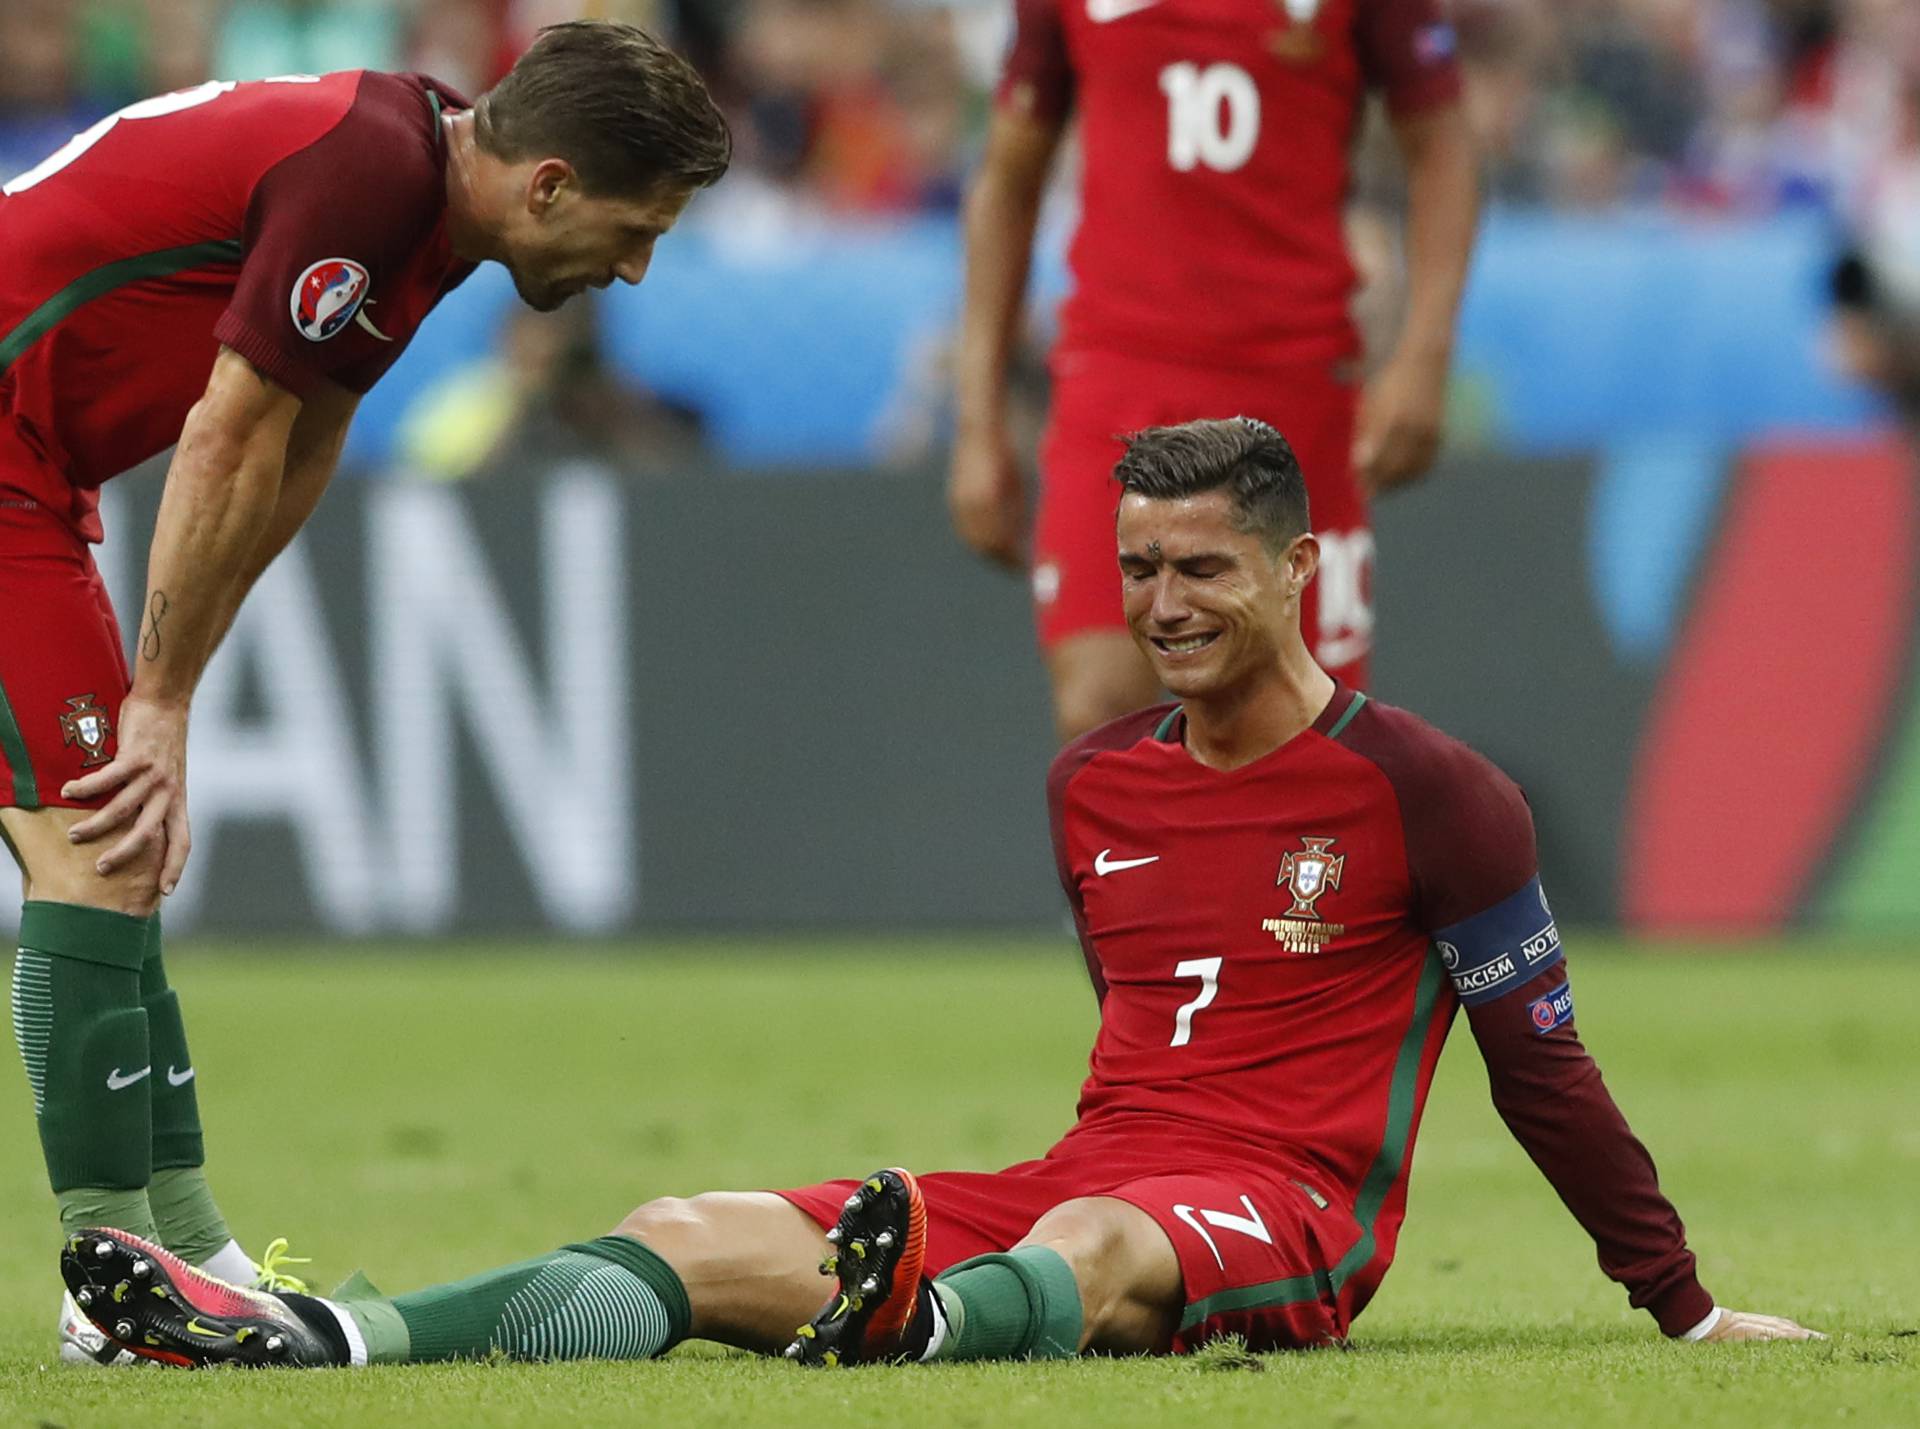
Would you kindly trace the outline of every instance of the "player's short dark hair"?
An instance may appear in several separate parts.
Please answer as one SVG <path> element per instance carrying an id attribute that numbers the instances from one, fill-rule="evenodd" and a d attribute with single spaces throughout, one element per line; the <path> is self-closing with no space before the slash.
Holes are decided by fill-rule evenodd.
<path id="1" fill-rule="evenodd" d="M 642 198 L 668 188 L 702 188 L 717 182 L 731 163 L 732 143 L 729 128 L 696 70 L 639 27 L 617 21 L 577 20 L 545 27 L 506 77 L 475 103 L 476 141 L 484 151 L 508 161 L 557 157 L 571 163 L 586 191 L 600 196 Z"/>
<path id="2" fill-rule="evenodd" d="M 1289 441 L 1272 426 L 1249 417 L 1192 421 L 1175 426 L 1151 427 L 1124 437 L 1126 449 L 1113 474 L 1125 492 L 1159 500 L 1179 499 L 1222 488 L 1228 491 L 1235 514 L 1234 528 L 1258 536 L 1275 555 L 1311 527 L 1305 479 Z"/>

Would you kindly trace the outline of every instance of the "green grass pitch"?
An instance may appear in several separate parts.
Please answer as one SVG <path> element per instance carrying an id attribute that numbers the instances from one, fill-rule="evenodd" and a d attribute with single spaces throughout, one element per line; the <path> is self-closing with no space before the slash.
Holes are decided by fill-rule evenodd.
<path id="1" fill-rule="evenodd" d="M 460 1425 L 586 1421 L 664 1425 L 1251 1426 L 1579 1425 L 1724 1426 L 1920 1423 L 1920 1109 L 1914 1047 L 1920 959 L 1902 949 L 1816 945 L 1747 951 L 1621 949 L 1573 938 L 1580 1027 L 1688 1222 L 1707 1284 L 1731 1305 L 1798 1317 L 1835 1333 L 1828 1345 L 1704 1348 L 1666 1343 L 1596 1270 L 1590 1245 L 1497 1121 L 1465 1026 L 1455 1027 L 1415 1157 L 1411 1209 L 1396 1264 L 1346 1352 L 816 1373 L 693 1345 L 658 1363 L 454 1366 L 309 1373 L 75 1372 L 52 1361 L 56 1235 L 20 1073 L 0 1101 L 0 1425 Z M 180 951 L 173 959 L 195 1044 L 216 1190 L 250 1246 L 285 1232 L 327 1285 L 361 1265 L 388 1290 L 413 1288 L 603 1231 L 649 1195 L 793 1183 L 885 1165 L 990 1167 L 1038 1152 L 1068 1121 L 1094 1017 L 1076 952 L 1056 939 L 968 948 L 951 941 L 696 943 L 582 951 L 551 947 L 321 950 L 275 945 Z"/>

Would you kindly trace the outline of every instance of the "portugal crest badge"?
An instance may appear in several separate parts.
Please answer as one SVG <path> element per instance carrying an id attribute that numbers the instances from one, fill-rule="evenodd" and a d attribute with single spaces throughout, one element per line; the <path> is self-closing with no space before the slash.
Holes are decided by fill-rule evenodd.
<path id="1" fill-rule="evenodd" d="M 1329 890 L 1339 889 L 1347 855 L 1331 853 L 1334 837 L 1302 837 L 1303 849 L 1283 855 L 1276 883 L 1290 892 L 1293 901 L 1285 916 L 1263 920 L 1262 931 L 1271 932 L 1287 951 L 1313 954 L 1346 931 L 1344 925 L 1326 921 L 1315 906 Z"/>
<path id="2" fill-rule="evenodd" d="M 106 710 L 97 703 L 93 692 L 66 700 L 68 709 L 59 714 L 64 746 L 78 745 L 83 753 L 82 768 L 93 768 L 110 762 L 107 746 L 113 732 Z"/>

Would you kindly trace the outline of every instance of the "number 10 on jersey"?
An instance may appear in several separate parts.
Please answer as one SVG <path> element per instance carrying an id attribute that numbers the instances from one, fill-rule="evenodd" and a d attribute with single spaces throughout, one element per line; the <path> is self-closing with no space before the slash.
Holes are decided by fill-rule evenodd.
<path id="1" fill-rule="evenodd" d="M 1232 172 L 1243 166 L 1252 155 L 1260 128 L 1260 94 L 1254 79 L 1240 66 L 1223 62 L 1204 67 L 1185 61 L 1164 66 L 1159 75 L 1159 85 L 1168 98 L 1168 162 L 1175 171 L 1188 172 L 1201 165 L 1218 172 Z"/>

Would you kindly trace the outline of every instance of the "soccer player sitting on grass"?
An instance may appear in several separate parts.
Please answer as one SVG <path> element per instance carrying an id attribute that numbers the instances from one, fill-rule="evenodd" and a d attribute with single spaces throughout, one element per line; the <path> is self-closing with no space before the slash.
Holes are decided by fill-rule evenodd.
<path id="1" fill-rule="evenodd" d="M 464 1281 L 393 1298 L 272 1297 L 222 1285 L 135 1238 L 106 1229 L 73 1235 L 62 1258 L 69 1290 L 108 1335 L 138 1354 L 178 1364 L 352 1364 L 480 1356 L 640 1358 L 694 1336 L 819 1364 L 1181 1351 L 1230 1333 L 1259 1350 L 1341 1343 L 1387 1272 L 1405 1209 L 1410 1156 L 1423 1103 L 1456 1007 L 1465 1006 L 1501 1116 L 1597 1245 L 1600 1264 L 1669 1335 L 1709 1341 L 1811 1337 L 1797 1323 L 1720 1307 L 1698 1280 L 1680 1220 L 1575 1032 L 1567 963 L 1538 879 L 1532 823 L 1521 791 L 1489 762 L 1421 721 L 1335 682 L 1307 654 L 1298 613 L 1318 558 L 1298 462 L 1272 427 L 1240 418 L 1152 429 L 1133 438 L 1119 468 L 1118 556 L 1130 629 L 1178 703 L 1144 710 L 1089 733 L 1058 756 L 1048 786 L 1056 858 L 1102 1013 L 1075 1126 L 1044 1157 L 998 1173 L 881 1171 L 863 1181 L 648 1202 L 609 1235 Z M 839 1286 L 820 1304 L 822 1270 Z"/>

